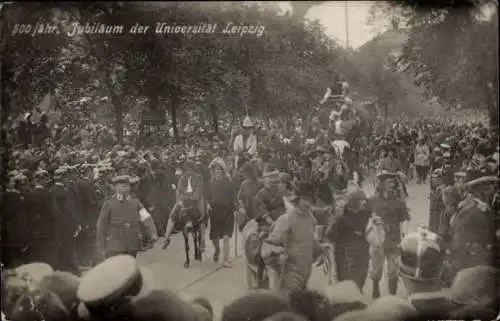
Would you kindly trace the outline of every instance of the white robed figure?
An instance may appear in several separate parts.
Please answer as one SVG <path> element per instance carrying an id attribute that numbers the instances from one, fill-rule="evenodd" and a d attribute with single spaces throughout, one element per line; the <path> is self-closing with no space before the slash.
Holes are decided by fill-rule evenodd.
<path id="1" fill-rule="evenodd" d="M 256 136 L 253 132 L 254 125 L 249 117 L 245 117 L 243 121 L 242 128 L 242 133 L 236 136 L 233 145 L 233 151 L 235 155 L 235 167 L 236 169 L 240 168 L 244 161 L 248 159 L 248 157 L 254 157 L 257 152 L 257 140 Z"/>

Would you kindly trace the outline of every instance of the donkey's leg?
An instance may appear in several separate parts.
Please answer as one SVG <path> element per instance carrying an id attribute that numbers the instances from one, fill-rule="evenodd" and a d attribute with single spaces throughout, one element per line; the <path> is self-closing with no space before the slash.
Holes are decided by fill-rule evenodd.
<path id="1" fill-rule="evenodd" d="M 185 227 L 182 232 L 184 240 L 185 250 L 185 259 L 184 266 L 185 268 L 189 268 L 190 266 L 190 253 L 189 241 L 188 232 Z"/>
<path id="2" fill-rule="evenodd" d="M 195 250 L 195 260 L 199 260 L 200 261 L 202 260 L 201 241 L 201 235 L 200 230 L 198 225 L 193 231 L 192 235 L 193 235 L 194 244 Z"/>

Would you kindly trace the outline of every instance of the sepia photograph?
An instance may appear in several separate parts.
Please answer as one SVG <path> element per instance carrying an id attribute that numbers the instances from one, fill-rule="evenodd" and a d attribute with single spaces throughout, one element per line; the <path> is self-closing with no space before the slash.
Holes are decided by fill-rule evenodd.
<path id="1" fill-rule="evenodd" d="M 375 1 L 134 1 L 0 2 L 0 111 L 2 131 L 0 141 L 0 223 L 1 321 L 335 321 L 500 320 L 499 26 L 497 0 Z"/>

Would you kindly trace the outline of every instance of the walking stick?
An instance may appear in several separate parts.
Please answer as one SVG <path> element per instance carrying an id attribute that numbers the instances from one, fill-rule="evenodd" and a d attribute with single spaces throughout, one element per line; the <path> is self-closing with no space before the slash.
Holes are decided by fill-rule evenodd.
<path id="1" fill-rule="evenodd" d="M 233 228 L 234 230 L 234 247 L 235 257 L 238 257 L 238 231 L 237 224 L 236 220 L 235 220 Z"/>

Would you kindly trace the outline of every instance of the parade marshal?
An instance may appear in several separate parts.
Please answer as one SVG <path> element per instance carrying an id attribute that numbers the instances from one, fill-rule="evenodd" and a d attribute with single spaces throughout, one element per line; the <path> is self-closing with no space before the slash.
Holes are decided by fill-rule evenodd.
<path id="1" fill-rule="evenodd" d="M 102 207 L 97 224 L 97 244 L 98 250 L 108 258 L 116 255 L 125 254 L 131 255 L 135 257 L 141 248 L 141 244 L 140 225 L 143 224 L 148 237 L 153 242 L 158 239 L 156 228 L 151 216 L 138 199 L 131 197 L 130 192 L 130 177 L 126 175 L 114 177 L 113 181 L 116 195 L 105 201 Z"/>

